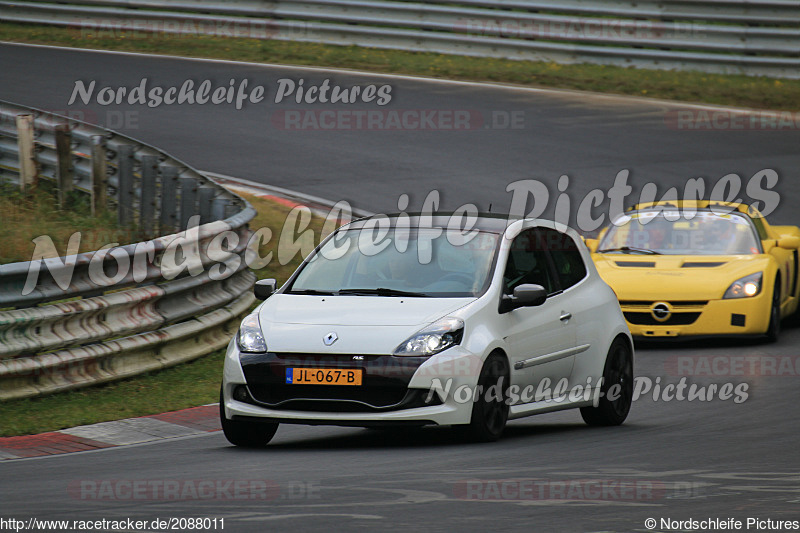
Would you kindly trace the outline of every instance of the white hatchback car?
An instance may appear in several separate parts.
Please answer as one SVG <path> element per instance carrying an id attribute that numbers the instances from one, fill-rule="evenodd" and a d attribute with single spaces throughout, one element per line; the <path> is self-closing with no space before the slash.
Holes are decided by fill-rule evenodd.
<path id="1" fill-rule="evenodd" d="M 489 441 L 500 437 L 508 419 L 577 407 L 590 425 L 620 425 L 628 415 L 633 393 L 633 344 L 614 292 L 598 275 L 585 244 L 573 230 L 552 222 L 484 214 L 464 220 L 440 215 L 428 217 L 402 214 L 356 220 L 332 233 L 277 292 L 274 280 L 260 280 L 255 286 L 256 297 L 266 300 L 244 319 L 228 347 L 220 396 L 220 414 L 224 434 L 231 443 L 244 446 L 266 446 L 281 423 L 367 427 L 441 425 L 460 427 L 472 440 Z"/>

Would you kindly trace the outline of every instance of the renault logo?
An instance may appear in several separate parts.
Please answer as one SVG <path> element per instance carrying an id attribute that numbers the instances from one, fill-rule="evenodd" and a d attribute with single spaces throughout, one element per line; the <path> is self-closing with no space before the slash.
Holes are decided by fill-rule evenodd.
<path id="1" fill-rule="evenodd" d="M 323 337 L 323 341 L 326 346 L 330 346 L 334 344 L 338 339 L 338 335 L 334 332 L 329 333 Z"/>
<path id="2" fill-rule="evenodd" d="M 650 309 L 652 315 L 655 320 L 659 322 L 663 322 L 667 321 L 670 317 L 672 313 L 671 307 L 668 303 L 664 302 L 656 302 Z"/>

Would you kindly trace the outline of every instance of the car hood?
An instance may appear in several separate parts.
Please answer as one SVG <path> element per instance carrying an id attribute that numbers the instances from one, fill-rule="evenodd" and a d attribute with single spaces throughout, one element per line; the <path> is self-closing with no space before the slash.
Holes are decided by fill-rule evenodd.
<path id="1" fill-rule="evenodd" d="M 705 300 L 720 299 L 732 282 L 740 278 L 766 269 L 770 258 L 762 255 L 720 256 L 677 255 L 650 255 L 612 254 L 592 254 L 600 276 L 614 289 L 619 300 Z"/>
<path id="2" fill-rule="evenodd" d="M 367 296 L 320 296 L 276 294 L 265 301 L 259 311 L 259 317 L 269 350 L 274 352 L 375 354 L 390 353 L 402 342 L 426 325 L 472 302 L 476 298 L 419 298 Z M 328 347 L 323 342 L 323 337 L 335 332 L 337 340 Z"/>

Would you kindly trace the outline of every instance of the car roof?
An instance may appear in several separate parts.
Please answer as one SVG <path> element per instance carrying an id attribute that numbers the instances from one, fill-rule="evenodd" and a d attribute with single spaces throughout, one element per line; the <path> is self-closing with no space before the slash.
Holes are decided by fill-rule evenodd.
<path id="1" fill-rule="evenodd" d="M 452 212 L 446 213 L 438 212 L 434 215 L 419 213 L 393 213 L 382 215 L 375 215 L 358 219 L 347 225 L 347 229 L 360 229 L 370 220 L 381 217 L 388 218 L 391 228 L 396 226 L 401 217 L 408 217 L 408 226 L 412 228 L 424 227 L 447 228 L 455 214 L 460 220 L 470 219 L 469 215 L 462 212 L 456 213 Z M 476 229 L 483 232 L 503 234 L 510 224 L 523 219 L 517 216 L 499 213 L 480 213 L 473 219 L 475 223 L 470 223 L 469 230 Z M 463 223 L 457 227 L 463 227 Z"/>
<path id="2" fill-rule="evenodd" d="M 657 208 L 670 207 L 680 209 L 692 208 L 697 209 L 710 209 L 714 207 L 725 207 L 751 217 L 762 217 L 755 207 L 741 203 L 733 202 L 702 200 L 662 200 L 658 201 L 639 203 L 629 208 L 627 211 L 637 211 Z"/>
<path id="3" fill-rule="evenodd" d="M 635 206 L 627 210 L 625 214 L 629 216 L 633 214 L 653 212 L 661 212 L 666 207 L 671 207 L 677 209 L 685 209 L 686 205 L 681 208 L 676 208 L 673 203 L 668 202 L 663 204 L 655 203 L 642 204 L 644 207 Z M 713 213 L 719 215 L 736 216 L 752 222 L 753 218 L 749 212 L 736 209 L 729 211 L 716 212 L 712 208 L 715 206 L 713 205 L 706 207 L 696 207 L 695 210 L 698 213 Z"/>

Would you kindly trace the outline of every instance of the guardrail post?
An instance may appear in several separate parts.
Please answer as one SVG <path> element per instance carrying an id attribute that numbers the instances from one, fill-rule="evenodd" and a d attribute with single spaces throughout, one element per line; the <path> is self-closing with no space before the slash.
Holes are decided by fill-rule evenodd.
<path id="1" fill-rule="evenodd" d="M 92 189 L 91 200 L 91 210 L 92 216 L 96 216 L 100 213 L 105 211 L 107 207 L 107 186 L 108 180 L 105 142 L 103 135 L 94 135 L 91 139 L 91 184 Z"/>
<path id="2" fill-rule="evenodd" d="M 119 226 L 128 226 L 132 223 L 134 218 L 133 203 L 133 146 L 123 144 L 118 147 L 118 220 Z"/>
<path id="3" fill-rule="evenodd" d="M 24 192 L 33 187 L 37 186 L 38 178 L 36 166 L 34 146 L 34 123 L 33 116 L 29 114 L 19 114 L 16 119 L 20 182 L 20 189 Z"/>
<path id="4" fill-rule="evenodd" d="M 141 158 L 141 185 L 140 208 L 140 228 L 145 237 L 149 238 L 153 235 L 155 223 L 155 203 L 156 181 L 158 170 L 158 157 L 154 155 L 143 155 Z"/>
<path id="5" fill-rule="evenodd" d="M 169 165 L 161 165 L 161 192 L 160 215 L 160 232 L 163 233 L 175 231 L 177 223 L 176 207 L 178 171 L 176 167 Z"/>
<path id="6" fill-rule="evenodd" d="M 66 124 L 60 124 L 55 126 L 55 140 L 57 160 L 57 171 L 58 203 L 60 209 L 64 209 L 67 203 L 68 198 L 73 190 L 73 168 L 71 143 L 72 139 L 70 127 Z"/>
<path id="7" fill-rule="evenodd" d="M 228 200 L 224 198 L 218 197 L 213 200 L 212 209 L 212 214 L 213 220 L 224 220 L 226 217 L 226 207 Z"/>
<path id="8" fill-rule="evenodd" d="M 213 203 L 216 192 L 216 190 L 210 187 L 201 187 L 198 192 L 198 198 L 200 219 L 200 223 L 203 224 L 210 222 L 214 220 L 212 212 L 213 212 Z"/>
<path id="9" fill-rule="evenodd" d="M 181 193 L 180 208 L 180 230 L 187 229 L 190 217 L 196 214 L 197 194 L 197 185 L 195 177 L 181 177 L 180 180 Z"/>

